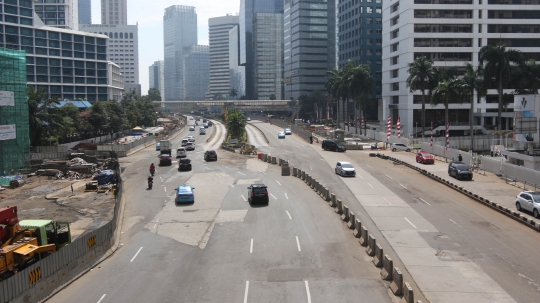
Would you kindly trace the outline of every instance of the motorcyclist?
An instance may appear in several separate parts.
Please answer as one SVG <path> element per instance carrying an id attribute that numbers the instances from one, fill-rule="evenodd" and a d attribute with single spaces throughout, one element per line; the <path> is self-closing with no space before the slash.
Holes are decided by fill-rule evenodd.
<path id="1" fill-rule="evenodd" d="M 150 166 L 150 172 L 153 176 L 155 172 L 155 167 L 153 162 Z"/>
<path id="2" fill-rule="evenodd" d="M 151 190 L 153 182 L 153 177 L 150 175 L 147 180 L 148 180 L 148 188 L 150 188 Z"/>

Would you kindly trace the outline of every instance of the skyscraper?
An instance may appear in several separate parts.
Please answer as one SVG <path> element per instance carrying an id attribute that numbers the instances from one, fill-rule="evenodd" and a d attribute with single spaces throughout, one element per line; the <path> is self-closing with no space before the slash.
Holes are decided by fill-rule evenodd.
<path id="1" fill-rule="evenodd" d="M 79 24 L 90 24 L 92 23 L 91 16 L 91 0 L 78 0 L 78 14 Z"/>
<path id="2" fill-rule="evenodd" d="M 210 75 L 210 84 L 206 95 L 206 99 L 213 99 L 217 96 L 228 96 L 230 92 L 229 59 L 229 31 L 234 27 L 238 25 L 239 20 L 239 16 L 224 16 L 222 17 L 211 18 L 208 20 L 209 30 L 209 37 Z"/>
<path id="3" fill-rule="evenodd" d="M 254 98 L 255 93 L 253 64 L 254 56 L 253 28 L 254 14 L 259 13 L 283 13 L 284 5 L 284 0 L 240 0 L 240 7 L 239 26 L 240 34 L 240 65 L 245 66 L 246 78 L 245 77 L 246 85 L 246 95 L 249 99 Z"/>
<path id="4" fill-rule="evenodd" d="M 149 88 L 155 88 L 159 90 L 161 95 L 162 100 L 164 100 L 164 61 L 162 60 L 158 60 L 160 61 L 155 61 L 154 64 L 149 67 Z"/>
<path id="5" fill-rule="evenodd" d="M 46 26 L 76 30 L 78 30 L 78 5 L 75 5 L 75 0 L 53 1 L 36 0 L 35 3 L 35 11 Z M 12 1 L 11 3 L 16 3 L 16 1 Z"/>
<path id="6" fill-rule="evenodd" d="M 254 86 L 255 84 L 254 95 L 255 99 L 266 100 L 273 98 L 279 100 L 283 100 L 283 14 L 255 13 L 253 33 L 254 47 L 255 54 L 253 63 L 254 73 Z"/>
<path id="7" fill-rule="evenodd" d="M 185 49 L 183 61 L 184 87 L 184 95 L 182 100 L 205 100 L 205 96 L 209 86 L 209 46 L 203 45 L 194 45 Z"/>
<path id="8" fill-rule="evenodd" d="M 101 0 L 101 24 L 118 25 L 127 25 L 127 0 Z"/>
<path id="9" fill-rule="evenodd" d="M 235 90 L 237 96 L 231 96 L 232 99 L 236 99 L 245 95 L 245 67 L 239 65 L 240 57 L 240 42 L 239 26 L 236 26 L 229 31 L 229 70 L 230 86 L 231 90 Z"/>
<path id="10" fill-rule="evenodd" d="M 165 66 L 164 70 L 165 82 L 165 100 L 168 101 L 182 100 L 184 97 L 184 86 L 183 61 L 185 48 L 195 45 L 197 45 L 197 16 L 195 7 L 176 5 L 166 8 L 163 21 L 164 31 L 164 60 Z"/>

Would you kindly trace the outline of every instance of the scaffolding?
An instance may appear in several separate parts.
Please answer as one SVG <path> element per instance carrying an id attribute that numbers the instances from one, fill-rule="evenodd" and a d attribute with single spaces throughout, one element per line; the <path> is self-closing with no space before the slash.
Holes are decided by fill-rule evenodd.
<path id="1" fill-rule="evenodd" d="M 4 106 L 0 106 L 0 176 L 14 175 L 29 167 L 30 146 L 29 127 L 29 115 L 26 78 L 26 52 L 23 50 L 13 50 L 0 47 L 0 91 L 9 92 L 13 92 L 14 96 L 14 105 L 4 103 Z M 15 139 L 11 130 L 11 125 L 15 125 Z"/>

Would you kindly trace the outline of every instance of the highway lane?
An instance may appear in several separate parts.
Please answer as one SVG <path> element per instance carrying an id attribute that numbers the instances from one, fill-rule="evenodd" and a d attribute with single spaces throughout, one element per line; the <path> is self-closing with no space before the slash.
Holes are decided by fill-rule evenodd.
<path id="1" fill-rule="evenodd" d="M 248 135 L 248 142 L 249 144 L 257 146 L 257 147 L 268 146 L 266 139 L 262 133 L 255 127 L 250 123 L 248 122 L 246 126 L 246 131 Z"/>
<path id="2" fill-rule="evenodd" d="M 122 242 L 124 246 L 108 259 L 52 298 L 49 302 L 293 302 L 344 302 L 365 298 L 366 302 L 393 302 L 379 276 L 379 270 L 374 268 L 351 234 L 312 190 L 304 186 L 300 180 L 290 177 L 281 177 L 279 167 L 272 166 L 255 159 L 219 151 L 218 162 L 205 163 L 202 159 L 202 149 L 199 145 L 196 151 L 189 156 L 194 162 L 194 172 L 177 172 L 171 167 L 158 167 L 155 187 L 151 192 L 142 186 L 147 174 L 146 170 L 156 153 L 150 148 L 133 158 L 124 159 L 125 163 L 131 163 L 124 172 L 126 205 L 125 219 L 122 228 Z M 246 202 L 248 184 L 262 182 L 269 186 L 270 202 L 268 206 L 251 205 Z M 196 204 L 175 207 L 173 189 L 184 181 L 195 186 Z M 197 144 L 208 145 L 197 136 Z M 179 142 L 186 133 L 180 135 L 174 142 Z"/>

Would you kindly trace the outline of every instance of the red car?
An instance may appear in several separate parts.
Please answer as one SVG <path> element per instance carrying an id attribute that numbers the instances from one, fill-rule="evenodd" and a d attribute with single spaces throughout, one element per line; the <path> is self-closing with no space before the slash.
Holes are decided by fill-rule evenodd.
<path id="1" fill-rule="evenodd" d="M 428 152 L 425 151 L 421 151 L 416 154 L 416 161 L 417 163 L 428 164 L 434 164 L 434 156 L 432 155 Z"/>

